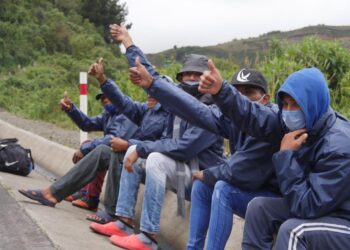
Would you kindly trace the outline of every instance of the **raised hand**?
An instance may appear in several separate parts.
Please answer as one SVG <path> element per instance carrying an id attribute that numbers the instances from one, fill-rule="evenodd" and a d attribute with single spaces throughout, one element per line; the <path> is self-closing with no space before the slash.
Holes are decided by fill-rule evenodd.
<path id="1" fill-rule="evenodd" d="M 113 25 L 110 25 L 110 33 L 113 39 L 118 42 L 123 44 L 126 49 L 132 45 L 133 45 L 133 42 L 131 37 L 125 25 L 123 24 L 119 25 L 115 24 L 111 24 Z"/>
<path id="2" fill-rule="evenodd" d="M 286 134 L 285 134 L 281 142 L 280 150 L 297 150 L 305 143 L 308 136 L 307 132 L 306 134 L 306 129 L 299 129 Z"/>
<path id="3" fill-rule="evenodd" d="M 104 72 L 103 59 L 102 57 L 98 59 L 96 63 L 93 63 L 90 67 L 88 71 L 88 74 L 94 77 L 98 80 L 100 84 L 103 84 L 106 80 L 106 78 Z"/>
<path id="4" fill-rule="evenodd" d="M 213 95 L 217 94 L 220 90 L 222 86 L 222 81 L 223 81 L 219 71 L 215 66 L 211 59 L 208 60 L 208 65 L 209 71 L 205 71 L 201 77 L 200 76 L 199 89 L 198 87 L 199 92 L 204 93 L 208 93 Z"/>
<path id="5" fill-rule="evenodd" d="M 134 84 L 139 86 L 143 88 L 148 88 L 152 85 L 153 81 L 153 78 L 147 70 L 141 63 L 139 57 L 137 57 L 135 61 L 135 66 L 137 67 L 133 67 L 129 69 L 129 77 L 130 79 Z"/>
<path id="6" fill-rule="evenodd" d="M 63 98 L 60 100 L 60 104 L 61 110 L 67 111 L 71 110 L 72 106 L 72 101 L 69 99 L 67 91 L 65 91 L 64 94 Z"/>
<path id="7" fill-rule="evenodd" d="M 111 141 L 110 139 L 110 144 L 113 152 L 121 152 L 126 151 L 129 145 L 128 146 L 128 141 L 122 139 L 118 137 L 112 137 Z"/>
<path id="8" fill-rule="evenodd" d="M 137 161 L 139 157 L 137 151 L 135 150 L 133 151 L 132 151 L 124 161 L 124 166 L 126 170 L 130 173 L 134 171 L 133 170 L 132 165 Z"/>

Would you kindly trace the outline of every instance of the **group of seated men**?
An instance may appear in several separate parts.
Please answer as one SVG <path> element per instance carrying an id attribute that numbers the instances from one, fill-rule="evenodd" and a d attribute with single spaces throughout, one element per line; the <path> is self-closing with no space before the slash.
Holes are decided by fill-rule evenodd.
<path id="1" fill-rule="evenodd" d="M 104 137 L 83 143 L 73 157 L 74 166 L 65 175 L 48 187 L 40 189 L 19 190 L 22 194 L 47 206 L 53 206 L 65 199 L 73 201 L 73 205 L 97 211 L 103 180 L 108 169 L 103 211 L 99 210 L 86 218 L 94 222 L 89 226 L 94 232 L 109 236 L 112 243 L 124 249 L 157 249 L 161 210 L 166 189 L 176 191 L 178 205 L 177 215 L 185 215 L 184 200 L 191 200 L 187 249 L 203 249 L 206 241 L 206 249 L 224 249 L 232 229 L 234 214 L 246 219 L 241 249 L 349 249 L 350 243 L 350 123 L 330 107 L 330 95 L 327 83 L 321 71 L 316 68 L 305 68 L 291 74 L 281 86 L 276 95 L 276 104 L 271 103 L 266 80 L 258 70 L 242 69 L 235 73 L 230 82 L 223 80 L 213 61 L 202 55 L 188 54 L 175 79 L 180 83 L 175 86 L 169 78 L 159 75 L 140 49 L 134 45 L 132 38 L 125 27 L 114 24 L 111 28 L 111 36 L 125 47 L 131 82 L 145 90 L 148 96 L 147 103 L 139 103 L 124 95 L 113 81 L 105 76 L 102 59 L 91 65 L 88 73 L 97 79 L 103 92 L 95 97 L 100 100 L 105 110 L 101 115 L 91 118 L 80 112 L 65 94 L 60 106 L 81 129 L 87 131 L 98 130 L 104 132 Z M 142 181 L 145 185 L 139 232 L 137 235 L 133 228 L 138 190 Z M 227 159 L 223 152 L 223 138 L 229 139 L 230 155 Z"/>

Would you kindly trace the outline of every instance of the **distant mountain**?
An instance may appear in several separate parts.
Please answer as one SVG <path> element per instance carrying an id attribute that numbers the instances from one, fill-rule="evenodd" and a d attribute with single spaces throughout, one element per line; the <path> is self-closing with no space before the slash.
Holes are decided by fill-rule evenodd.
<path id="1" fill-rule="evenodd" d="M 196 53 L 218 58 L 228 59 L 242 66 L 252 66 L 258 61 L 264 58 L 264 56 L 269 48 L 270 41 L 273 39 L 278 39 L 286 43 L 295 43 L 302 40 L 306 37 L 311 36 L 316 36 L 324 40 L 337 40 L 341 42 L 345 48 L 350 49 L 350 26 L 336 26 L 318 25 L 316 26 L 310 26 L 295 30 L 285 32 L 277 31 L 272 31 L 254 38 L 242 39 L 232 39 L 234 40 L 213 46 L 207 46 L 203 47 L 197 46 L 189 46 L 178 48 L 175 47 L 171 49 L 158 53 L 148 55 L 149 59 L 156 65 L 161 66 L 171 63 L 175 61 L 181 62 L 184 55 L 192 53 Z"/>

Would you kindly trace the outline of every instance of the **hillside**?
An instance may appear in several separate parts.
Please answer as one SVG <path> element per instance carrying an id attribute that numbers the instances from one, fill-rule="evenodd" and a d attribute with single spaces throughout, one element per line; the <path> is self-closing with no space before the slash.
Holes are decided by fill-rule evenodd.
<path id="1" fill-rule="evenodd" d="M 336 26 L 318 25 L 316 26 L 310 26 L 295 30 L 285 32 L 275 31 L 260 35 L 259 37 L 244 39 L 235 39 L 231 41 L 213 46 L 208 46 L 204 47 L 194 46 L 183 47 L 174 49 L 170 49 L 156 54 L 150 54 L 148 55 L 152 62 L 158 65 L 163 66 L 170 62 L 182 60 L 183 55 L 191 53 L 205 54 L 206 55 L 212 57 L 227 59 L 231 60 L 231 61 L 240 65 L 250 66 L 254 65 L 263 58 L 269 48 L 270 41 L 273 39 L 280 39 L 283 43 L 292 44 L 299 42 L 309 36 L 316 36 L 323 40 L 337 40 L 346 48 L 350 50 L 350 26 Z"/>
<path id="2" fill-rule="evenodd" d="M 107 2 L 116 6 L 118 0 L 101 0 L 99 6 L 93 0 L 71 0 L 67 1 L 39 0 L 28 1 L 22 0 L 1 0 L 0 5 L 0 107 L 11 112 L 27 118 L 48 121 L 66 127 L 75 127 L 72 123 L 60 109 L 58 103 L 66 89 L 70 98 L 77 104 L 79 99 L 79 72 L 88 70 L 89 66 L 99 57 L 103 57 L 105 62 L 105 73 L 111 78 L 121 83 L 120 88 L 129 95 L 140 100 L 145 98 L 144 92 L 138 88 L 128 83 L 127 70 L 127 63 L 116 44 L 111 43 L 109 35 L 105 35 L 106 29 L 104 23 L 113 20 L 103 8 L 108 7 Z M 89 114 L 95 115 L 101 112 L 101 106 L 94 98 L 89 98 Z M 92 97 L 99 91 L 99 86 L 95 80 L 89 77 L 89 92 Z M 126 9 L 116 10 L 120 13 L 109 13 L 122 21 L 126 13 Z"/>

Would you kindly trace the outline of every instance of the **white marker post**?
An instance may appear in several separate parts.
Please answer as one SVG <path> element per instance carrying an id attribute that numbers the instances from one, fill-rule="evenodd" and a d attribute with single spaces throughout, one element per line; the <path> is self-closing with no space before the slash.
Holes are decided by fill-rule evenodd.
<path id="1" fill-rule="evenodd" d="M 88 107 L 87 98 L 88 93 L 87 76 L 87 72 L 80 72 L 80 109 L 83 113 L 87 115 L 87 105 Z M 88 133 L 81 130 L 80 131 L 80 144 L 88 139 Z"/>

